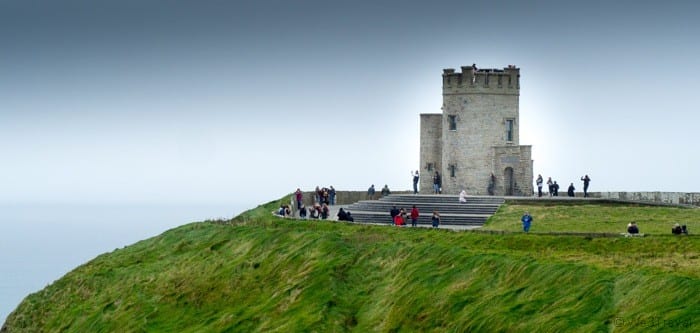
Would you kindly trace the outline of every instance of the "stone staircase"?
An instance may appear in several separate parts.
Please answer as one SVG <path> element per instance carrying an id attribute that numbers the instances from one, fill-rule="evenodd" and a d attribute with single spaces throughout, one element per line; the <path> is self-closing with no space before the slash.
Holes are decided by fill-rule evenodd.
<path id="1" fill-rule="evenodd" d="M 409 195 L 391 195 L 375 200 L 363 200 L 347 206 L 346 210 L 351 212 L 355 222 L 370 223 L 383 223 L 390 224 L 391 220 L 389 211 L 394 205 L 399 209 L 404 208 L 408 215 L 414 203 L 421 214 L 418 220 L 418 225 L 431 225 L 431 215 L 434 210 L 438 211 L 441 217 L 441 225 L 468 226 L 482 226 L 490 216 L 494 214 L 504 201 L 504 197 L 486 196 L 467 196 L 467 203 L 459 203 L 458 195 Z M 406 223 L 410 226 L 410 218 Z"/>

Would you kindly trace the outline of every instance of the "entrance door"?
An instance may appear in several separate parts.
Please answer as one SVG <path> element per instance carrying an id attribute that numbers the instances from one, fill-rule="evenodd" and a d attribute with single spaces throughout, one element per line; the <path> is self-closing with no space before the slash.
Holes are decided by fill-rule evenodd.
<path id="1" fill-rule="evenodd" d="M 505 194 L 506 196 L 510 196 L 514 195 L 514 172 L 512 168 L 511 167 L 507 167 L 504 172 L 504 186 Z"/>

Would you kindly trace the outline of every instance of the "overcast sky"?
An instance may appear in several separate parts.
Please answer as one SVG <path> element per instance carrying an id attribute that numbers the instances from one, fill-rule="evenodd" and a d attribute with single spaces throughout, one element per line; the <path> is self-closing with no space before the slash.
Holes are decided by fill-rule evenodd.
<path id="1" fill-rule="evenodd" d="M 696 151 L 698 114 L 700 4 L 687 1 L 490 1 L 172 1 L 48 1 L 0 0 L 0 202 L 195 203 L 229 203 L 251 207 L 295 190 L 332 185 L 337 189 L 364 190 L 372 183 L 398 190 L 411 187 L 410 171 L 419 167 L 419 114 L 441 112 L 441 70 L 475 63 L 481 68 L 502 68 L 512 64 L 521 68 L 520 144 L 533 146 L 534 171 L 566 185 L 589 173 L 592 190 L 700 191 L 700 158 Z"/>

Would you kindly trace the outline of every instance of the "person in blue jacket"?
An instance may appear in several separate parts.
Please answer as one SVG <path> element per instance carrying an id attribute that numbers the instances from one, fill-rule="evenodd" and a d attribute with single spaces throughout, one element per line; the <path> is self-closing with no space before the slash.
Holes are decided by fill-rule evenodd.
<path id="1" fill-rule="evenodd" d="M 523 225 L 523 229 L 525 233 L 529 232 L 530 227 L 533 219 L 529 213 L 529 212 L 526 211 L 522 217 L 521 220 Z"/>

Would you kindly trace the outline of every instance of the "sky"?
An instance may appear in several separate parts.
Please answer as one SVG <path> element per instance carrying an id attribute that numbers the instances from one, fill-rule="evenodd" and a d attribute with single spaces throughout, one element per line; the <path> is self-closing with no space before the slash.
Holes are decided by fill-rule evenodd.
<path id="1" fill-rule="evenodd" d="M 520 145 L 531 145 L 535 173 L 581 187 L 580 177 L 586 173 L 592 178 L 590 191 L 700 191 L 700 158 L 695 150 L 700 72 L 697 62 L 700 3 L 685 1 L 424 1 L 180 1 L 176 0 L 62 1 L 0 0 L 0 203 L 228 203 L 251 208 L 296 190 L 332 185 L 338 190 L 365 190 L 370 184 L 408 190 L 411 185 L 410 171 L 419 165 L 419 114 L 441 112 L 441 70 L 476 63 L 479 68 L 502 68 L 512 64 L 521 68 L 520 111 Z"/>

